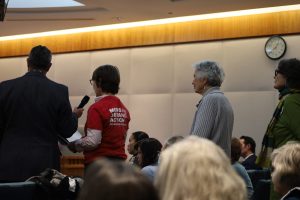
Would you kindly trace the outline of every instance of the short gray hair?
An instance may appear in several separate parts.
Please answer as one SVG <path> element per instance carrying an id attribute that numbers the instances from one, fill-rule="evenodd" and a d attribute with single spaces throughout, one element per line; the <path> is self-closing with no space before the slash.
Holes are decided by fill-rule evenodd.
<path id="1" fill-rule="evenodd" d="M 274 170 L 272 173 L 272 177 L 274 184 L 287 187 L 291 189 L 295 187 L 300 187 L 300 164 L 299 166 L 300 160 L 300 143 L 298 142 L 292 141 L 294 142 L 289 142 L 281 147 L 277 149 L 274 150 L 271 156 L 272 162 L 272 168 L 273 166 Z"/>
<path id="2" fill-rule="evenodd" d="M 179 141 L 183 140 L 185 138 L 182 136 L 173 136 L 169 138 L 168 139 L 165 143 L 163 147 L 163 149 L 165 149 L 178 142 Z"/>
<path id="3" fill-rule="evenodd" d="M 222 68 L 216 62 L 212 61 L 202 61 L 193 65 L 194 68 L 196 72 L 196 77 L 199 78 L 207 78 L 208 84 L 208 85 L 213 86 L 218 86 L 220 87 L 224 79 L 225 75 L 225 74 Z M 202 73 L 199 73 L 200 72 Z"/>

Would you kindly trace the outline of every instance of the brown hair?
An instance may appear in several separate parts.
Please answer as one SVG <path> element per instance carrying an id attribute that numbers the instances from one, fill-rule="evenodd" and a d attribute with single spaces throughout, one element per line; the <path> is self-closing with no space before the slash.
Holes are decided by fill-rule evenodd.
<path id="1" fill-rule="evenodd" d="M 152 183 L 136 168 L 127 164 L 123 161 L 102 159 L 94 162 L 87 170 L 85 178 L 85 182 L 80 192 L 78 200 L 99 200 L 97 199 L 106 200 L 124 199 L 129 200 L 159 200 L 158 195 Z"/>
<path id="2" fill-rule="evenodd" d="M 120 76 L 119 71 L 117 67 L 112 65 L 102 65 L 95 69 L 92 76 L 92 80 L 94 80 L 95 81 L 97 86 L 101 88 L 103 92 L 111 93 L 113 94 L 117 94 L 119 90 L 120 78 Z"/>
<path id="3" fill-rule="evenodd" d="M 233 163 L 239 160 L 239 159 L 241 155 L 241 144 L 239 140 L 240 139 L 234 138 L 232 138 L 231 143 L 231 162 Z"/>

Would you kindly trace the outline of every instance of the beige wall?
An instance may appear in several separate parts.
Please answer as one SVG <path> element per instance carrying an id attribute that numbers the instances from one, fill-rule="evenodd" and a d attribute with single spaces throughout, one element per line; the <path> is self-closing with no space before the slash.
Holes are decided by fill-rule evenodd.
<path id="1" fill-rule="evenodd" d="M 223 66 L 226 76 L 222 88 L 232 104 L 234 109 L 235 119 L 233 135 L 238 137 L 243 134 L 252 136 L 257 142 L 257 151 L 259 151 L 261 141 L 269 120 L 276 105 L 277 99 L 277 93 L 273 88 L 273 80 L 274 70 L 278 61 L 272 61 L 266 57 L 263 49 L 267 38 L 262 38 L 231 40 L 173 45 L 133 48 L 75 53 L 58 54 L 53 56 L 53 66 L 48 75 L 50 79 L 64 84 L 69 87 L 70 99 L 73 107 L 77 106 L 84 94 L 93 95 L 89 80 L 94 69 L 98 66 L 104 64 L 113 64 L 119 67 L 121 75 L 121 89 L 119 95 L 131 113 L 131 120 L 129 133 L 138 130 L 144 130 L 152 136 L 157 138 L 163 143 L 169 137 L 173 135 L 187 135 L 190 128 L 195 110 L 195 106 L 201 97 L 193 92 L 192 81 L 193 71 L 192 64 L 200 60 L 215 60 Z M 17 57 L 0 59 L 0 81 L 17 77 L 26 72 L 26 57 Z M 287 52 L 284 58 L 299 57 L 300 47 L 300 35 L 284 36 L 288 46 Z M 86 118 L 86 111 L 80 120 L 80 125 L 83 126 Z"/>

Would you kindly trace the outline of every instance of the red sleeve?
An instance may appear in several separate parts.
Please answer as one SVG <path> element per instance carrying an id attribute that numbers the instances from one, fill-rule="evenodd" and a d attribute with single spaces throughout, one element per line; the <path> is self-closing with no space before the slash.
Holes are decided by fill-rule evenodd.
<path id="1" fill-rule="evenodd" d="M 103 129 L 103 127 L 101 115 L 99 111 L 94 107 L 91 107 L 93 108 L 89 109 L 87 117 L 87 128 L 92 129 L 94 129 L 102 131 Z"/>

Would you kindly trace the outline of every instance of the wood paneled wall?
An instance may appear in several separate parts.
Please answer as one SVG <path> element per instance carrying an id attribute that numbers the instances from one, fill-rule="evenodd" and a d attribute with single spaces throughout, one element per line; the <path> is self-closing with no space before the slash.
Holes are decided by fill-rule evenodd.
<path id="1" fill-rule="evenodd" d="M 23 39 L 8 41 L 0 41 L 0 57 L 7 57 L 27 55 L 32 47 L 40 44 L 48 46 L 54 53 L 86 51 L 105 49 L 144 46 L 181 43 L 230 39 L 253 37 L 257 37 L 278 34 L 293 34 L 300 33 L 300 10 L 296 11 L 289 11 L 273 13 L 234 17 L 187 22 L 131 28 L 83 33 L 65 35 L 41 37 L 37 38 Z"/>
<path id="2" fill-rule="evenodd" d="M 83 177 L 84 175 L 84 158 L 81 154 L 81 156 L 62 156 L 61 159 L 61 173 L 65 174 L 64 175 L 76 177 Z"/>

